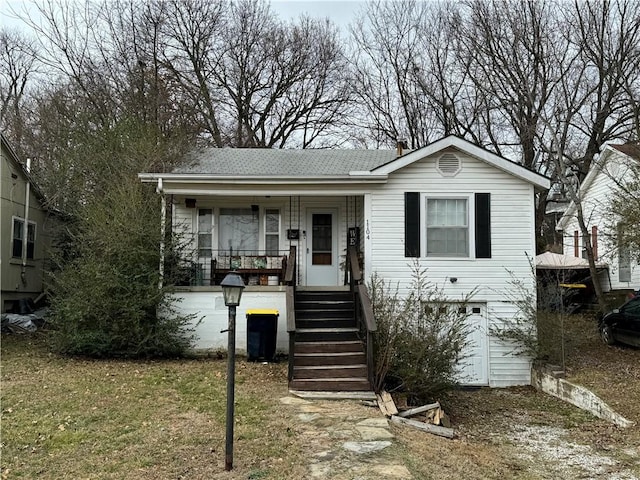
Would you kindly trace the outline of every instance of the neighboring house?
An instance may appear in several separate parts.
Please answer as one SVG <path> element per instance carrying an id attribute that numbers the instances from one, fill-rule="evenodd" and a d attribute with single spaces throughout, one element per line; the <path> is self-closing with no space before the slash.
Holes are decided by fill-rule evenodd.
<path id="1" fill-rule="evenodd" d="M 341 150 L 203 149 L 191 154 L 184 165 L 170 173 L 140 173 L 141 181 L 155 184 L 165 203 L 171 202 L 173 232 L 180 232 L 192 245 L 193 257 L 183 266 L 187 280 L 178 292 L 177 310 L 204 318 L 196 329 L 199 349 L 224 349 L 226 342 L 227 313 L 218 283 L 230 269 L 236 269 L 248 284 L 238 311 L 238 348 L 246 348 L 246 322 L 243 314 L 249 309 L 277 309 L 280 313 L 278 328 L 278 349 L 295 353 L 290 356 L 290 387 L 314 390 L 311 380 L 304 382 L 305 369 L 324 369 L 309 358 L 323 353 L 305 350 L 312 339 L 311 326 L 326 326 L 314 339 L 329 344 L 349 328 L 336 328 L 337 307 L 340 290 L 352 290 L 357 303 L 344 308 L 366 318 L 368 307 L 358 280 L 365 282 L 375 273 L 406 293 L 412 281 L 412 265 L 418 260 L 432 282 L 444 288 L 446 295 L 457 300 L 475 290 L 469 313 L 473 328 L 473 344 L 461 369 L 467 384 L 503 386 L 530 383 L 530 361 L 489 334 L 489 327 L 517 314 L 518 308 L 511 302 L 514 276 L 536 295 L 530 260 L 535 255 L 534 196 L 536 189 L 549 189 L 549 179 L 459 138 L 449 136 L 416 151 Z M 370 320 L 358 325 L 363 340 L 374 327 Z M 351 374 L 344 370 L 335 375 L 355 383 L 356 360 Z M 332 389 L 318 379 L 318 389 Z M 333 361 L 345 353 L 331 351 Z"/>
<path id="2" fill-rule="evenodd" d="M 588 228 L 596 260 L 608 264 L 608 269 L 599 278 L 604 291 L 623 289 L 640 289 L 640 267 L 629 250 L 612 242 L 615 237 L 612 228 L 623 228 L 616 220 L 615 213 L 611 211 L 610 202 L 619 184 L 630 177 L 630 167 L 640 165 L 640 146 L 636 143 L 619 144 L 606 144 L 594 160 L 591 169 L 581 184 L 579 191 L 585 221 Z M 562 231 L 563 237 L 564 254 L 576 257 L 586 258 L 586 240 L 581 233 L 578 223 L 576 203 L 571 202 L 558 224 L 557 229 Z"/>
<path id="3" fill-rule="evenodd" d="M 1 153 L 2 163 L 0 192 L 1 202 L 0 209 L 1 213 L 0 228 L 2 243 L 0 251 L 1 287 L 1 299 L 2 313 L 14 311 L 18 308 L 18 302 L 23 299 L 36 301 L 43 294 L 43 272 L 51 241 L 51 232 L 54 222 L 44 204 L 44 197 L 29 175 L 28 170 L 19 160 L 3 134 L 1 140 Z"/>

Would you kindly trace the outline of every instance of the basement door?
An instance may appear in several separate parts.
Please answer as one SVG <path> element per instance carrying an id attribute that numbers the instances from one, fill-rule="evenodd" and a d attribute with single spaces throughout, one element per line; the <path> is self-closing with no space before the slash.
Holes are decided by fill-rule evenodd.
<path id="1" fill-rule="evenodd" d="M 459 369 L 460 381 L 462 385 L 477 386 L 485 386 L 489 385 L 488 353 L 488 323 L 486 313 L 486 304 L 469 304 L 466 306 L 468 315 L 467 321 L 470 326 L 469 340 L 470 344 L 463 353 L 465 357 L 459 364 Z"/>
<path id="2" fill-rule="evenodd" d="M 329 209 L 309 209 L 307 213 L 306 265 L 306 286 L 334 286 L 338 284 L 338 273 L 339 269 L 338 252 L 337 211 Z"/>

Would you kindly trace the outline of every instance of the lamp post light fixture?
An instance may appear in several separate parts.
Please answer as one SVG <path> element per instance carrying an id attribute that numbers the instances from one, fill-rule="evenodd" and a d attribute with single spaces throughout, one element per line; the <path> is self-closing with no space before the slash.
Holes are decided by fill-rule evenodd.
<path id="1" fill-rule="evenodd" d="M 225 470 L 230 471 L 233 467 L 233 442 L 234 420 L 234 398 L 235 376 L 235 336 L 236 308 L 240 303 L 242 292 L 245 286 L 241 276 L 234 272 L 230 272 L 225 277 L 220 284 L 223 291 L 224 301 L 229 310 L 228 325 L 228 350 L 227 373 L 227 392 L 226 415 L 226 432 L 225 455 Z"/>

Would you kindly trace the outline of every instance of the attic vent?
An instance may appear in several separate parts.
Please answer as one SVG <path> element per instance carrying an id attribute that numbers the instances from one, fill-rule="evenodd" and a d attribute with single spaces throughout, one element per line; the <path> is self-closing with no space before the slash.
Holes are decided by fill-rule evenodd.
<path id="1" fill-rule="evenodd" d="M 436 167 L 438 171 L 442 176 L 451 177 L 456 175 L 460 172 L 461 168 L 461 160 L 455 155 L 451 153 L 446 153 L 438 158 Z"/>

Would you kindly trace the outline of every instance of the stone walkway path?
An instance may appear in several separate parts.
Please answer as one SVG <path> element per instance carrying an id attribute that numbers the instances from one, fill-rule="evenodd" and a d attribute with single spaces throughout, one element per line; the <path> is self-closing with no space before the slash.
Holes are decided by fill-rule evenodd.
<path id="1" fill-rule="evenodd" d="M 309 479 L 336 480 L 377 480 L 381 479 L 400 480 L 408 480 L 413 478 L 405 466 L 397 463 L 397 459 L 393 454 L 394 436 L 390 430 L 388 420 L 376 409 L 358 404 L 357 401 L 306 400 L 298 397 L 289 396 L 280 399 L 281 403 L 291 409 L 291 414 L 296 416 L 299 422 L 297 430 L 299 440 L 309 451 Z"/>

